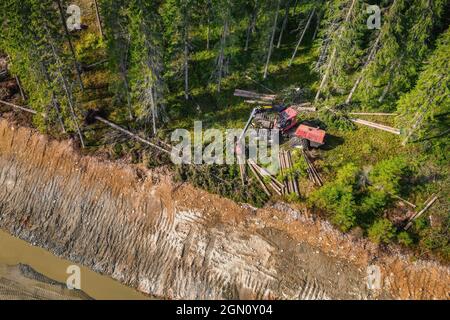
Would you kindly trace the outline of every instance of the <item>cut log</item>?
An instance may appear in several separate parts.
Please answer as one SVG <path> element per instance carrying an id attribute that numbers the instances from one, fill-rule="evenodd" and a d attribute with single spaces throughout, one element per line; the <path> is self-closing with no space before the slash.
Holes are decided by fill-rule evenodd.
<path id="1" fill-rule="evenodd" d="M 258 174 L 256 170 L 250 162 L 249 161 L 249 166 L 253 174 L 259 183 L 266 194 L 270 197 L 271 197 L 271 193 L 270 192 L 264 183 L 261 178 Z"/>
<path id="2" fill-rule="evenodd" d="M 364 112 L 351 112 L 347 114 L 354 115 L 358 115 L 375 116 L 397 116 L 397 114 L 393 113 L 376 113 Z"/>
<path id="3" fill-rule="evenodd" d="M 275 100 L 276 99 L 276 95 L 274 95 L 262 94 L 251 91 L 236 89 L 234 93 L 234 96 L 242 97 L 247 98 L 258 100 L 269 101 L 271 102 Z"/>
<path id="4" fill-rule="evenodd" d="M 275 14 L 274 23 L 272 29 L 272 33 L 269 45 L 267 56 L 266 63 L 264 68 L 263 79 L 266 79 L 268 74 L 268 70 L 271 57 L 273 50 L 275 34 L 276 33 L 278 17 L 279 15 L 279 11 L 281 0 L 278 0 Z"/>
<path id="5" fill-rule="evenodd" d="M 242 185 L 245 186 L 246 177 L 245 166 L 244 164 L 239 164 L 240 172 L 240 176 Z"/>
<path id="6" fill-rule="evenodd" d="M 312 105 L 312 104 L 308 102 L 309 103 L 296 104 L 289 106 L 292 108 L 300 112 L 316 112 L 317 110 L 317 108 L 313 106 Z"/>
<path id="7" fill-rule="evenodd" d="M 305 150 L 303 150 L 303 155 L 308 167 L 307 170 L 309 176 L 311 181 L 315 184 L 319 186 L 321 186 L 323 185 L 323 181 L 320 175 L 316 169 L 315 168 L 312 162 L 309 158 Z"/>
<path id="8" fill-rule="evenodd" d="M 136 140 L 153 147 L 167 154 L 171 155 L 171 151 L 165 149 L 143 138 L 138 135 L 131 132 L 99 116 L 95 116 L 94 118 L 99 121 L 109 126 L 114 129 L 126 134 Z"/>
<path id="9" fill-rule="evenodd" d="M 438 198 L 438 196 L 435 196 L 429 201 L 423 209 L 413 216 L 405 227 L 404 229 L 407 230 L 412 226 L 414 220 L 415 220 L 425 213 L 436 201 Z"/>
<path id="10" fill-rule="evenodd" d="M 104 35 L 102 27 L 101 19 L 99 10 L 98 1 L 96 0 L 94 0 L 94 4 L 96 13 L 97 24 L 101 38 L 103 38 Z"/>
<path id="11" fill-rule="evenodd" d="M 388 192 L 392 197 L 397 199 L 403 202 L 413 208 L 414 208 L 418 207 L 414 204 L 410 202 L 405 199 L 401 198 L 401 197 L 396 195 L 389 192 Z"/>
<path id="12" fill-rule="evenodd" d="M 8 106 L 11 107 L 27 112 L 36 115 L 37 113 L 37 111 L 30 109 L 30 108 L 17 105 L 1 100 L 0 99 L 0 103 Z"/>
<path id="13" fill-rule="evenodd" d="M 292 178 L 293 188 L 294 186 L 294 191 L 298 196 L 300 195 L 299 192 L 298 182 L 296 178 L 296 177 L 293 176 Z M 287 151 L 287 155 L 290 168 L 294 167 L 293 166 L 292 156 L 290 151 Z"/>
<path id="14" fill-rule="evenodd" d="M 15 80 L 19 89 L 20 94 L 23 101 L 27 100 L 26 99 L 25 94 L 21 85 L 20 78 L 19 80 L 18 76 L 15 76 Z"/>
<path id="15" fill-rule="evenodd" d="M 300 46 L 308 28 L 311 22 L 312 16 L 313 18 L 315 11 L 315 7 L 310 14 L 306 25 L 304 28 L 302 33 L 298 41 L 295 49 L 289 63 L 289 67 L 291 66 L 296 55 L 299 47 Z"/>
<path id="16" fill-rule="evenodd" d="M 8 77 L 8 70 L 0 70 L 0 81 L 6 80 Z"/>
<path id="17" fill-rule="evenodd" d="M 259 166 L 254 160 L 250 159 L 247 161 L 252 164 L 252 165 L 259 173 L 262 177 L 269 177 L 281 190 L 284 186 L 268 171 L 263 167 Z"/>
<path id="18" fill-rule="evenodd" d="M 266 105 L 270 102 L 267 101 L 259 100 L 244 100 L 245 103 L 252 104 L 262 105 Z"/>
<path id="19" fill-rule="evenodd" d="M 379 124 L 372 122 L 360 119 L 351 119 L 353 122 L 367 126 L 381 130 L 389 132 L 395 134 L 400 135 L 400 130 L 396 128 L 391 127 L 384 125 Z"/>

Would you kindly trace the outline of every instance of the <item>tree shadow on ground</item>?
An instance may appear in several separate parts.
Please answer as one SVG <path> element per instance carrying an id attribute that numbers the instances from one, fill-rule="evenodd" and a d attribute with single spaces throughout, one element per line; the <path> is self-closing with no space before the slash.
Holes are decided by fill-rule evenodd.
<path id="1" fill-rule="evenodd" d="M 332 150 L 345 143 L 345 139 L 344 139 L 341 137 L 330 134 L 327 134 L 325 140 L 325 144 L 322 146 L 321 147 L 322 150 L 328 151 Z"/>

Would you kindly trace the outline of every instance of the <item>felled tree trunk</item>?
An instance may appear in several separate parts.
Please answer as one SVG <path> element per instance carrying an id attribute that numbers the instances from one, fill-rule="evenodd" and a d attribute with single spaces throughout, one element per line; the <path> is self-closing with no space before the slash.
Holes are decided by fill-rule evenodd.
<path id="1" fill-rule="evenodd" d="M 293 54 L 289 63 L 289 66 L 291 66 L 296 55 L 299 47 L 302 42 L 303 39 L 310 24 L 313 16 L 315 12 L 315 7 L 311 13 L 310 14 L 307 23 L 304 28 L 302 33 L 299 39 Z"/>
<path id="2" fill-rule="evenodd" d="M 279 13 L 279 9 L 281 0 L 278 0 L 276 10 L 274 22 L 270 41 L 269 48 L 267 56 L 266 65 L 265 65 L 263 78 L 266 79 L 268 74 L 268 69 L 273 49 L 274 44 L 274 40 L 277 27 L 278 17 Z"/>
<path id="3" fill-rule="evenodd" d="M 285 12 L 285 14 L 283 20 L 282 26 L 280 32 L 277 45 L 277 48 L 280 48 L 283 35 L 285 28 L 286 28 L 289 16 L 290 2 L 291 4 L 290 0 L 286 3 Z"/>

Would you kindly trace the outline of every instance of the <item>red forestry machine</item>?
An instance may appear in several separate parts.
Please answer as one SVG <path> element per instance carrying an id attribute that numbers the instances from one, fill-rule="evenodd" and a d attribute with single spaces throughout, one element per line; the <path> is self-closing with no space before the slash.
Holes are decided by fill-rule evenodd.
<path id="1" fill-rule="evenodd" d="M 260 94 L 255 92 L 236 89 L 234 95 L 250 99 L 245 102 L 262 105 L 259 107 L 254 108 L 238 141 L 241 141 L 251 124 L 255 128 L 274 129 L 278 129 L 283 136 L 291 139 L 291 146 L 301 146 L 306 150 L 312 147 L 316 148 L 325 144 L 326 132 L 318 127 L 315 126 L 307 121 L 299 121 L 298 116 L 299 112 L 298 109 L 303 110 L 310 110 L 315 108 L 292 106 L 287 106 L 284 104 L 275 104 L 276 95 Z"/>

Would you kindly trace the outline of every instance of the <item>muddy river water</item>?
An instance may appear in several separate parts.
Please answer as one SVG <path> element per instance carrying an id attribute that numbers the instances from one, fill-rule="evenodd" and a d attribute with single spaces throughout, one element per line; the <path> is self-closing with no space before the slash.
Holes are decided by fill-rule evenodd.
<path id="1" fill-rule="evenodd" d="M 28 265 L 38 272 L 54 280 L 65 283 L 69 275 L 66 272 L 68 267 L 75 264 L 69 261 L 59 258 L 47 251 L 41 248 L 33 246 L 26 242 L 12 236 L 0 229 L 0 265 L 15 265 L 20 263 Z M 146 299 L 148 298 L 133 289 L 125 286 L 107 276 L 103 276 L 87 268 L 80 266 L 81 274 L 81 289 L 92 298 L 97 299 L 116 299 L 137 300 Z"/>

